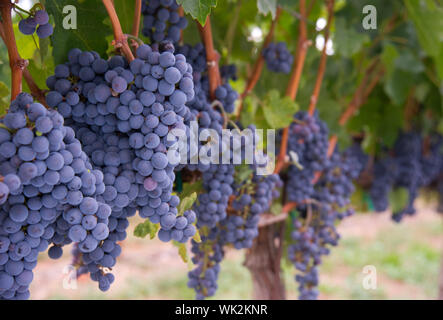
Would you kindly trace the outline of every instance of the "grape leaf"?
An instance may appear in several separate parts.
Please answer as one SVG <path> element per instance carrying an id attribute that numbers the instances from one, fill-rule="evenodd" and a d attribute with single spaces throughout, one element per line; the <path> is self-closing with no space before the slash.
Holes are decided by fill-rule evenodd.
<path id="1" fill-rule="evenodd" d="M 193 236 L 193 240 L 198 243 L 200 243 L 202 241 L 201 238 L 200 234 L 198 229 L 197 228 L 195 235 Z"/>
<path id="2" fill-rule="evenodd" d="M 180 256 L 183 261 L 183 262 L 188 263 L 189 261 L 189 259 L 186 245 L 185 243 L 181 243 L 174 241 L 173 240 L 174 247 L 175 245 L 178 249 L 179 256 Z"/>
<path id="3" fill-rule="evenodd" d="M 414 80 L 411 73 L 406 72 L 402 70 L 395 69 L 390 76 L 386 79 L 385 86 L 385 90 L 388 95 L 396 105 L 400 105 L 404 103 L 410 90 L 410 86 L 413 84 Z"/>
<path id="4" fill-rule="evenodd" d="M 180 199 L 183 199 L 190 196 L 194 193 L 199 193 L 203 190 L 202 181 L 200 180 L 195 182 L 189 183 L 183 183 L 183 189 L 181 193 L 180 194 Z"/>
<path id="5" fill-rule="evenodd" d="M 54 46 L 53 54 L 56 65 L 66 61 L 69 50 L 76 47 L 83 50 L 94 50 L 102 56 L 105 55 L 108 45 L 105 36 L 112 33 L 111 25 L 103 23 L 107 17 L 107 13 L 101 0 L 92 0 L 75 2 L 75 7 L 77 11 L 77 29 L 64 29 L 63 25 L 63 21 L 67 15 L 63 13 L 63 8 L 68 5 L 74 5 L 73 1 L 69 0 L 46 0 L 46 10 L 54 17 L 55 25 L 54 34 L 50 37 Z"/>
<path id="6" fill-rule="evenodd" d="M 191 195 L 186 197 L 182 198 L 178 208 L 178 215 L 183 215 L 185 211 L 186 211 L 192 208 L 193 205 L 197 199 L 197 193 L 195 192 L 194 191 Z"/>
<path id="7" fill-rule="evenodd" d="M 350 57 L 352 56 L 361 50 L 363 46 L 369 39 L 368 35 L 359 33 L 350 27 L 346 25 L 344 18 L 340 18 L 336 20 L 335 26 L 336 28 L 334 43 L 334 47 L 338 53 L 345 57 Z"/>
<path id="8" fill-rule="evenodd" d="M 9 99 L 10 91 L 8 87 L 5 83 L 0 81 L 0 115 L 2 115 L 6 114 L 6 111 L 9 107 Z"/>
<path id="9" fill-rule="evenodd" d="M 217 0 L 177 0 L 177 3 L 181 5 L 186 13 L 190 14 L 194 19 L 198 20 L 201 25 L 205 25 L 206 19 L 210 13 L 212 7 L 217 7 Z"/>
<path id="10" fill-rule="evenodd" d="M 279 93 L 276 89 L 271 89 L 268 93 L 263 104 L 263 110 L 264 116 L 266 120 L 271 127 L 275 129 L 279 129 L 287 127 L 293 120 L 293 116 L 299 109 L 297 104 L 288 97 L 281 98 Z"/>
<path id="11" fill-rule="evenodd" d="M 277 4 L 277 0 L 257 0 L 257 6 L 259 10 L 259 12 L 266 16 L 269 13 L 271 13 L 272 18 L 275 18 L 276 14 Z"/>
<path id="12" fill-rule="evenodd" d="M 281 203 L 277 202 L 274 202 L 271 206 L 270 211 L 272 214 L 277 215 L 281 214 L 282 212 L 283 207 Z"/>
<path id="13" fill-rule="evenodd" d="M 409 196 L 408 197 L 408 192 L 406 188 L 397 188 L 392 190 L 389 194 L 389 202 L 393 213 L 398 212 L 404 209 L 408 204 Z"/>
<path id="14" fill-rule="evenodd" d="M 145 221 L 145 222 L 138 224 L 134 230 L 134 236 L 141 238 L 145 238 L 149 233 L 151 241 L 154 238 L 159 228 L 159 224 L 154 224 L 148 220 Z"/>

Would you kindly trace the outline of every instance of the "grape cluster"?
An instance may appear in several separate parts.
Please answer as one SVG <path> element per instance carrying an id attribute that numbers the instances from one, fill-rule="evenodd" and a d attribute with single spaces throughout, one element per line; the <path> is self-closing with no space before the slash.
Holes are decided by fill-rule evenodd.
<path id="1" fill-rule="evenodd" d="M 38 37 L 43 39 L 48 37 L 53 34 L 53 26 L 49 22 L 49 18 L 48 13 L 44 10 L 37 10 L 33 15 L 21 20 L 18 25 L 19 30 L 25 35 L 32 35 L 35 31 Z"/>
<path id="2" fill-rule="evenodd" d="M 314 192 L 306 203 L 297 206 L 299 215 L 295 218 L 291 235 L 293 242 L 288 249 L 288 254 L 295 267 L 301 273 L 296 275 L 295 279 L 299 284 L 300 299 L 316 299 L 318 294 L 318 266 L 321 262 L 322 256 L 330 253 L 329 246 L 336 246 L 340 237 L 336 229 L 336 222 L 353 214 L 353 210 L 350 207 L 350 196 L 354 191 L 353 180 L 357 178 L 362 168 L 357 157 L 347 150 L 341 154 L 336 149 L 322 171 L 322 175 L 314 187 Z"/>
<path id="3" fill-rule="evenodd" d="M 63 117 L 56 110 L 47 110 L 42 104 L 34 103 L 31 96 L 22 92 L 11 104 L 8 112 L 2 120 L 3 124 L 7 129 L 1 127 L 0 162 L 0 174 L 4 177 L 3 181 L 9 191 L 9 195 L 0 208 L 0 296 L 5 299 L 26 299 L 30 296 L 28 288 L 33 278 L 32 270 L 36 267 L 38 253 L 46 250 L 50 244 L 54 244 L 48 251 L 50 258 L 59 258 L 62 254 L 62 246 L 73 242 L 77 243 L 81 252 L 88 252 L 96 248 L 98 244 L 108 233 L 108 217 L 100 212 L 105 211 L 110 212 L 110 207 L 96 199 L 104 190 L 103 178 L 100 172 L 93 169 L 72 129 L 65 126 Z"/>
<path id="4" fill-rule="evenodd" d="M 413 215 L 416 211 L 414 207 L 414 202 L 418 194 L 419 189 L 430 184 L 438 179 L 441 168 L 442 158 L 441 146 L 443 142 L 441 136 L 434 134 L 423 139 L 419 133 L 415 132 L 401 132 L 397 138 L 392 149 L 387 156 L 377 159 L 374 165 L 373 174 L 373 180 L 370 190 L 370 194 L 375 210 L 379 212 L 388 209 L 389 205 L 389 193 L 396 188 L 403 188 L 407 190 L 408 194 L 408 199 L 404 208 L 393 213 L 392 217 L 394 221 L 400 222 L 405 215 Z"/>
<path id="5" fill-rule="evenodd" d="M 87 267 L 93 280 L 98 280 L 101 289 L 107 289 L 110 283 L 109 279 L 104 278 L 103 269 L 112 267 L 121 250 L 117 242 L 126 239 L 127 218 L 139 211 L 140 216 L 160 225 L 159 238 L 164 241 L 176 240 L 183 243 L 195 234 L 194 217 L 192 210 L 181 217 L 177 216 L 178 197 L 172 194 L 176 164 L 169 161 L 169 149 L 177 140 L 168 136 L 171 130 L 176 129 L 187 130 L 183 120 L 191 115 L 185 103 L 194 98 L 194 90 L 192 78 L 192 69 L 181 54 L 174 55 L 171 51 L 157 52 L 147 45 L 141 45 L 137 50 L 137 58 L 129 63 L 121 56 L 114 56 L 108 60 L 101 59 L 96 52 L 83 52 L 77 49 L 71 50 L 68 55 L 68 62 L 55 68 L 55 74 L 47 79 L 48 86 L 51 90 L 47 96 L 47 104 L 56 108 L 66 118 L 66 122 L 74 129 L 94 167 L 103 173 L 105 187 L 100 199 L 111 206 L 110 234 L 96 251 L 82 256 L 82 265 Z M 95 263 L 103 259 L 103 252 L 106 259 L 105 263 Z"/>
<path id="6" fill-rule="evenodd" d="M 230 64 L 228 65 L 224 65 L 220 67 L 220 72 L 222 79 L 224 79 L 226 82 L 230 80 L 236 81 L 238 79 L 237 70 L 237 66 L 234 64 Z"/>
<path id="7" fill-rule="evenodd" d="M 220 239 L 219 233 L 217 228 L 211 228 L 207 235 L 202 235 L 202 242 L 198 243 L 192 240 L 192 248 L 191 250 L 194 255 L 191 261 L 197 266 L 188 273 L 188 287 L 194 289 L 196 292 L 196 299 L 201 300 L 207 297 L 213 296 L 216 292 L 218 287 L 217 281 L 220 270 L 220 264 L 224 257 L 224 249 Z"/>
<path id="8" fill-rule="evenodd" d="M 236 211 L 235 214 L 230 215 L 220 224 L 222 241 L 227 244 L 231 244 L 238 250 L 252 247 L 253 241 L 258 236 L 258 224 L 261 214 L 268 211 L 273 200 L 280 196 L 278 189 L 282 187 L 282 182 L 278 174 L 274 174 L 263 176 L 257 175 L 254 169 L 251 174 L 252 178 L 235 185 L 235 199 L 232 201 L 231 208 Z"/>
<path id="9" fill-rule="evenodd" d="M 314 191 L 314 187 L 312 183 L 316 172 L 321 171 L 328 163 L 327 153 L 328 147 L 328 129 L 325 123 L 318 119 L 318 116 L 311 116 L 305 112 L 298 112 L 295 116 L 295 121 L 289 126 L 288 152 L 291 157 L 295 154 L 298 159 L 292 160 L 297 163 L 290 166 L 288 172 L 287 195 L 289 201 L 294 202 L 301 203 L 305 200 L 311 198 Z"/>
<path id="10" fill-rule="evenodd" d="M 290 72 L 293 62 L 293 57 L 287 48 L 286 43 L 284 42 L 280 42 L 276 43 L 272 42 L 263 50 L 263 56 L 265 59 L 269 70 L 274 72 L 287 74 Z"/>
<path id="11" fill-rule="evenodd" d="M 142 2 L 143 27 L 142 31 L 144 36 L 148 37 L 152 43 L 159 43 L 164 40 L 168 40 L 174 43 L 178 43 L 180 39 L 182 30 L 186 28 L 188 23 L 186 18 L 179 15 L 179 6 L 175 0 L 146 0 Z"/>
<path id="12" fill-rule="evenodd" d="M 183 54 L 186 58 L 188 62 L 192 67 L 194 72 L 198 73 L 202 73 L 206 71 L 207 67 L 206 53 L 204 45 L 202 43 L 198 43 L 193 46 L 186 44 L 182 46 L 178 46 L 177 53 Z"/>

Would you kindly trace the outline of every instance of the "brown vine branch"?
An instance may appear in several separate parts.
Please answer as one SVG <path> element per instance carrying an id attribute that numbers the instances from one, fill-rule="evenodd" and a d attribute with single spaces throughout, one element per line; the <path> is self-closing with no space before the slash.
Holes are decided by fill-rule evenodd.
<path id="1" fill-rule="evenodd" d="M 18 51 L 17 47 L 12 23 L 11 12 L 13 5 L 9 0 L 0 0 L 0 11 L 2 19 L 1 24 L 1 34 L 8 51 L 8 55 L 11 72 L 11 101 L 15 99 L 18 94 L 22 91 L 22 79 L 23 69 L 26 67 L 27 61 L 21 58 Z"/>
<path id="2" fill-rule="evenodd" d="M 207 60 L 208 73 L 209 77 L 210 96 L 213 101 L 215 98 L 215 91 L 217 87 L 221 85 L 221 79 L 218 61 L 219 63 L 220 55 L 215 51 L 214 47 L 210 17 L 208 16 L 206 20 L 204 27 L 197 21 L 197 25 L 199 30 L 202 41 L 205 47 Z"/>
<path id="3" fill-rule="evenodd" d="M 277 23 L 282 11 L 283 10 L 278 6 L 275 19 L 272 21 L 270 29 L 260 50 L 259 55 L 255 63 L 252 71 L 250 75 L 246 86 L 243 92 L 240 97 L 240 101 L 237 113 L 237 120 L 240 118 L 241 112 L 243 108 L 244 100 L 248 95 L 255 87 L 259 80 L 264 66 L 265 60 L 263 54 L 263 52 L 268 45 L 272 41 Z"/>
<path id="4" fill-rule="evenodd" d="M 327 53 L 327 43 L 329 39 L 330 35 L 330 27 L 332 23 L 334 15 L 334 0 L 328 0 L 327 5 L 328 15 L 327 22 L 324 33 L 324 44 L 320 60 L 319 67 L 315 84 L 313 92 L 310 99 L 310 104 L 308 110 L 309 116 L 314 114 L 317 102 L 323 80 L 326 67 Z"/>
<path id="5" fill-rule="evenodd" d="M 305 19 L 300 19 L 299 38 L 295 60 L 293 68 L 287 89 L 286 94 L 289 97 L 293 100 L 295 100 L 299 86 L 307 52 L 310 42 L 307 38 L 307 30 L 306 23 Z M 280 152 L 277 159 L 277 164 L 274 172 L 279 173 L 284 166 L 286 158 L 288 140 L 289 136 L 289 127 L 286 127 L 283 131 L 283 133 L 281 145 Z M 306 17 L 306 0 L 300 0 L 300 13 L 302 17 Z"/>
<path id="6" fill-rule="evenodd" d="M 134 19 L 132 29 L 132 34 L 134 37 L 138 37 L 139 35 L 139 31 L 141 18 L 142 0 L 135 0 Z"/>
<path id="7" fill-rule="evenodd" d="M 120 50 L 129 62 L 135 59 L 127 41 L 127 38 L 123 32 L 121 25 L 113 4 L 111 0 L 102 0 L 103 3 L 107 11 L 110 18 L 113 29 L 114 35 L 114 39 L 113 44 L 116 49 Z"/>

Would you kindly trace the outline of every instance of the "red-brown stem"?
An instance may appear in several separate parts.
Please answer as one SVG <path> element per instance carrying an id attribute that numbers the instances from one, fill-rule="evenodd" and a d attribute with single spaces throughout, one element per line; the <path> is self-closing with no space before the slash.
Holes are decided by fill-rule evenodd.
<path id="1" fill-rule="evenodd" d="M 134 37 L 138 37 L 139 36 L 139 32 L 141 17 L 142 0 L 135 0 L 134 19 L 132 29 L 132 34 Z"/>
<path id="2" fill-rule="evenodd" d="M 210 17 L 208 16 L 203 27 L 198 21 L 197 24 L 206 52 L 208 72 L 209 78 L 210 96 L 213 101 L 215 98 L 215 91 L 220 84 L 221 86 L 221 80 L 218 62 L 221 56 L 216 52 L 214 48 Z"/>
<path id="3" fill-rule="evenodd" d="M 286 94 L 289 97 L 293 100 L 295 100 L 299 86 L 302 73 L 307 52 L 308 47 L 310 43 L 307 38 L 307 30 L 306 23 L 305 19 L 300 19 L 299 38 L 297 51 L 292 73 L 289 82 L 287 89 Z M 281 143 L 280 152 L 278 156 L 277 161 L 276 167 L 274 172 L 279 173 L 284 166 L 286 158 L 288 140 L 289 136 L 289 126 L 283 130 L 282 142 Z M 302 18 L 306 18 L 306 0 L 300 0 L 300 13 Z"/>
<path id="4" fill-rule="evenodd" d="M 315 84 L 313 92 L 310 99 L 310 104 L 308 110 L 309 116 L 314 114 L 324 75 L 326 67 L 327 53 L 327 43 L 329 39 L 330 35 L 330 27 L 332 23 L 334 14 L 333 9 L 334 11 L 334 0 L 330 0 L 327 2 L 328 14 L 327 23 L 325 28 L 324 37 L 324 44 L 320 60 L 319 67 Z"/>
<path id="5" fill-rule="evenodd" d="M 110 18 L 113 29 L 114 35 L 114 39 L 113 44 L 115 48 L 120 50 L 129 62 L 135 59 L 130 48 L 127 41 L 127 37 L 125 35 L 122 30 L 121 25 L 114 7 L 112 0 L 102 0 L 103 3 L 107 11 Z"/>
<path id="6" fill-rule="evenodd" d="M 23 69 L 26 67 L 27 61 L 21 58 L 18 51 L 17 47 L 12 23 L 11 12 L 13 5 L 10 0 L 0 0 L 0 11 L 2 19 L 2 31 L 3 39 L 7 48 L 8 52 L 9 62 L 11 70 L 11 101 L 15 99 L 18 94 L 22 91 L 22 79 Z"/>
<path id="7" fill-rule="evenodd" d="M 48 108 L 49 108 L 46 103 L 45 96 L 45 92 L 37 86 L 28 69 L 26 67 L 23 71 L 23 76 L 31 92 L 31 94 L 35 99 Z"/>
<path id="8" fill-rule="evenodd" d="M 255 63 L 252 71 L 250 75 L 246 86 L 243 92 L 240 97 L 240 101 L 237 113 L 237 119 L 241 118 L 240 117 L 244 102 L 244 100 L 247 96 L 254 88 L 259 80 L 264 66 L 265 60 L 263 54 L 264 49 L 269 45 L 273 38 L 275 29 L 282 10 L 279 6 L 277 10 L 275 19 L 272 21 L 270 29 L 261 48 L 257 59 Z"/>

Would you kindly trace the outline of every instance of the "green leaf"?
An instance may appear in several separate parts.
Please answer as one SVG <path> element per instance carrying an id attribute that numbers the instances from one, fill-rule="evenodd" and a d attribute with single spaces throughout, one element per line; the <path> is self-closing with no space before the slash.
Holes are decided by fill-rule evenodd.
<path id="1" fill-rule="evenodd" d="M 185 243 L 181 243 L 174 241 L 173 240 L 173 245 L 177 247 L 178 249 L 179 256 L 182 258 L 183 262 L 188 263 L 189 261 L 188 253 L 187 251 L 187 247 Z"/>
<path id="2" fill-rule="evenodd" d="M 212 7 L 217 7 L 217 0 L 177 0 L 177 3 L 183 7 L 185 13 L 189 14 L 195 19 L 199 21 L 201 25 L 205 25 L 206 19 L 210 13 Z"/>
<path id="3" fill-rule="evenodd" d="M 108 46 L 108 44 L 105 38 L 108 34 L 112 34 L 112 30 L 110 25 L 103 22 L 108 16 L 101 0 L 78 1 L 66 0 L 46 0 L 46 8 L 47 12 L 54 17 L 55 25 L 54 33 L 51 37 L 54 48 L 53 53 L 56 64 L 64 63 L 67 59 L 68 52 L 73 48 L 78 48 L 82 50 L 95 51 L 104 57 Z M 64 29 L 63 21 L 68 14 L 63 14 L 63 8 L 67 5 L 74 5 L 77 11 L 77 29 Z"/>
<path id="4" fill-rule="evenodd" d="M 283 206 L 282 205 L 280 202 L 274 202 L 271 206 L 270 210 L 272 214 L 277 215 L 282 213 Z"/>
<path id="5" fill-rule="evenodd" d="M 189 196 L 185 197 L 186 198 L 181 199 L 181 201 L 178 208 L 178 215 L 183 215 L 185 211 L 190 210 L 197 199 L 197 194 L 198 193 L 194 192 Z"/>
<path id="6" fill-rule="evenodd" d="M 141 238 L 145 238 L 149 233 L 151 241 L 154 238 L 159 228 L 159 224 L 154 224 L 148 220 L 145 221 L 145 222 L 138 224 L 134 230 L 134 236 Z"/>
<path id="7" fill-rule="evenodd" d="M 299 109 L 297 104 L 292 100 L 288 97 L 281 98 L 279 93 L 276 89 L 271 89 L 268 93 L 263 104 L 263 110 L 264 116 L 266 120 L 271 127 L 275 129 L 279 129 L 287 127 L 293 120 L 293 116 Z"/>
<path id="8" fill-rule="evenodd" d="M 335 46 L 334 47 L 338 53 L 345 57 L 350 57 L 360 51 L 365 43 L 369 41 L 369 38 L 367 34 L 363 34 L 356 31 L 351 27 L 347 26 L 343 18 L 336 19 L 335 27 L 336 29 L 334 41 Z"/>
<path id="9" fill-rule="evenodd" d="M 196 192 L 197 194 L 204 189 L 203 188 L 202 180 L 198 180 L 198 181 L 190 183 L 183 183 L 183 189 L 181 193 L 180 194 L 180 199 L 183 199 L 190 196 L 194 193 Z"/>
<path id="10" fill-rule="evenodd" d="M 253 171 L 249 165 L 239 165 L 235 167 L 235 181 L 239 183 L 240 184 L 247 180 L 252 176 L 253 172 Z"/>
<path id="11" fill-rule="evenodd" d="M 386 70 L 387 75 L 389 75 L 393 72 L 395 65 L 394 66 L 395 61 L 399 54 L 395 46 L 389 43 L 388 43 L 383 47 L 383 51 L 381 56 L 381 60 L 383 63 Z"/>
<path id="12" fill-rule="evenodd" d="M 393 212 L 397 212 L 405 208 L 408 204 L 409 199 L 408 192 L 406 188 L 396 188 L 389 193 L 389 201 L 392 211 Z"/>
<path id="13" fill-rule="evenodd" d="M 275 18 L 276 14 L 277 4 L 277 0 L 257 0 L 257 5 L 259 12 L 266 16 L 269 13 L 271 13 L 272 18 Z"/>
<path id="14" fill-rule="evenodd" d="M 440 79 L 443 79 L 443 34 L 443 8 L 432 1 L 408 0 L 409 1 L 404 1 L 408 14 L 414 24 L 420 44 L 426 53 L 433 58 L 437 67 L 437 72 Z"/>
<path id="15" fill-rule="evenodd" d="M 201 243 L 202 240 L 201 239 L 200 233 L 198 229 L 197 230 L 194 236 L 193 235 L 193 240 L 198 243 Z"/>
<path id="16" fill-rule="evenodd" d="M 432 4 L 432 1 L 408 0 L 404 2 L 409 16 L 413 22 L 417 31 L 418 38 L 420 43 L 423 48 L 430 56 L 437 57 L 441 51 L 441 42 L 443 38 L 443 8 L 437 6 Z"/>
<path id="17" fill-rule="evenodd" d="M 385 90 L 388 95 L 396 105 L 400 105 L 405 102 L 409 93 L 410 89 L 414 82 L 414 80 L 411 73 L 399 69 L 395 69 L 390 76 L 386 79 L 385 86 Z"/>
<path id="18" fill-rule="evenodd" d="M 134 19 L 135 7 L 135 1 L 121 0 L 114 0 L 114 6 L 118 15 L 121 26 L 124 33 L 129 34 L 131 33 Z"/>
<path id="19" fill-rule="evenodd" d="M 408 51 L 403 51 L 395 60 L 395 66 L 397 69 L 412 73 L 420 73 L 422 72 L 426 69 L 420 59 L 417 58 L 412 52 Z"/>
<path id="20" fill-rule="evenodd" d="M 0 115 L 2 115 L 6 114 L 6 111 L 9 107 L 9 105 L 10 91 L 8 87 L 5 83 L 0 81 Z"/>

